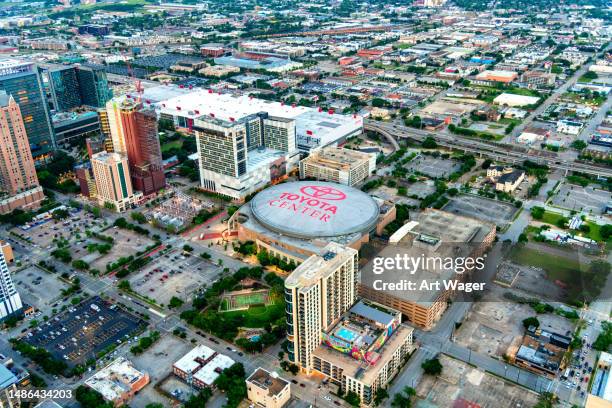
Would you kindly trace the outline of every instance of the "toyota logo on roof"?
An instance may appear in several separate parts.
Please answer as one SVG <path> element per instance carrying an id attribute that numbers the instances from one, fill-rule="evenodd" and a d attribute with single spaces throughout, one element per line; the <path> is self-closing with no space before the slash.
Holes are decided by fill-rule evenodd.
<path id="1" fill-rule="evenodd" d="M 326 200 L 343 200 L 347 197 L 345 193 L 340 190 L 330 187 L 325 186 L 309 185 L 301 188 L 300 191 L 303 194 L 314 198 Z"/>

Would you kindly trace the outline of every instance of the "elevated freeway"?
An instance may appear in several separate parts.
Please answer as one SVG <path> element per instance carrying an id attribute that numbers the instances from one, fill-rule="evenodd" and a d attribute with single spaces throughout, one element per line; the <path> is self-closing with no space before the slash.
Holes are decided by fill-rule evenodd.
<path id="1" fill-rule="evenodd" d="M 527 160 L 540 164 L 547 165 L 550 169 L 560 170 L 566 173 L 572 172 L 578 172 L 600 177 L 612 177 L 612 171 L 609 167 L 575 161 L 570 161 L 564 158 L 560 158 L 555 152 L 541 151 L 521 146 L 503 143 L 461 137 L 447 133 L 410 128 L 399 124 L 380 122 L 365 120 L 363 130 L 376 132 L 388 139 L 410 139 L 421 143 L 426 137 L 432 137 L 439 146 L 474 154 L 479 156 L 510 163 L 521 163 Z"/>

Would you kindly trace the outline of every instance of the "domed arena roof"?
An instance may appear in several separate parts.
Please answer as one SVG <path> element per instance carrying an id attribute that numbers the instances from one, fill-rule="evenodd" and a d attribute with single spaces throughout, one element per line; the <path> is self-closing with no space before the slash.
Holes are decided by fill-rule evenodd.
<path id="1" fill-rule="evenodd" d="M 271 187 L 257 194 L 250 202 L 250 208 L 257 221 L 269 229 L 282 234 L 298 238 L 311 239 L 341 236 L 359 232 L 367 232 L 375 226 L 379 215 L 379 209 L 377 204 L 368 194 L 349 186 L 329 182 L 307 181 L 299 181 L 280 184 Z"/>

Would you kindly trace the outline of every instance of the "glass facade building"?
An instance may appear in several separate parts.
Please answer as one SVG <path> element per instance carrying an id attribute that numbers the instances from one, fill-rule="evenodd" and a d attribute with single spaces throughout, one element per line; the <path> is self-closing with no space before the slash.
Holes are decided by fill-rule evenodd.
<path id="1" fill-rule="evenodd" d="M 47 101 L 43 91 L 41 75 L 34 63 L 26 62 L 13 59 L 0 59 L 0 89 L 13 97 L 20 107 L 33 158 L 40 158 L 47 154 L 55 149 L 54 136 Z"/>

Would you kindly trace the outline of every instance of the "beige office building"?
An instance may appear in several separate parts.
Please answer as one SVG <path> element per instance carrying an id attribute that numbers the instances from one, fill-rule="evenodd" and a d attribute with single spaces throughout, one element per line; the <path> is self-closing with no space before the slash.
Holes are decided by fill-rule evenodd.
<path id="1" fill-rule="evenodd" d="M 137 204 L 142 196 L 142 192 L 135 192 L 132 187 L 129 171 L 127 156 L 117 153 L 100 152 L 93 155 L 91 160 L 96 186 L 97 198 L 100 205 L 113 204 L 116 211 L 121 212 Z"/>
<path id="2" fill-rule="evenodd" d="M 375 171 L 376 163 L 376 155 L 343 148 L 331 147 L 326 147 L 313 153 L 300 161 L 300 178 L 305 179 L 312 179 L 335 182 L 341 184 L 353 186 L 363 181 L 367 178 Z"/>
<path id="3" fill-rule="evenodd" d="M 27 210 L 38 208 L 44 197 L 43 191 L 39 184 L 21 111 L 19 106 L 12 96 L 0 90 L 0 214 L 8 213 L 16 209 L 23 209 Z"/>
<path id="4" fill-rule="evenodd" d="M 265 408 L 281 408 L 289 402 L 291 395 L 290 382 L 280 377 L 276 373 L 272 373 L 262 368 L 258 368 L 246 379 L 247 391 L 247 398 L 257 406 Z"/>

